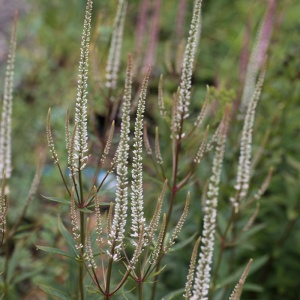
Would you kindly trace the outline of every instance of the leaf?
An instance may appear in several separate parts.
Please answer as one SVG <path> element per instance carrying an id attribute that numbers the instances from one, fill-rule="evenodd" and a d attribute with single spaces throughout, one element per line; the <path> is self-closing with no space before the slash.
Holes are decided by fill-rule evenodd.
<path id="1" fill-rule="evenodd" d="M 61 233 L 64 239 L 70 248 L 73 249 L 75 255 L 77 256 L 77 251 L 75 247 L 75 242 L 72 236 L 65 227 L 62 222 L 60 217 L 58 215 L 58 226 L 59 230 Z"/>
<path id="2" fill-rule="evenodd" d="M 185 291 L 185 289 L 183 288 L 176 290 L 170 293 L 169 293 L 162 298 L 165 299 L 170 300 L 174 299 L 173 297 L 180 295 L 182 296 Z"/>
<path id="3" fill-rule="evenodd" d="M 20 247 L 16 247 L 18 248 L 15 248 L 13 253 L 10 259 L 8 265 L 7 276 L 7 280 L 8 284 L 12 280 L 16 269 L 19 263 L 19 260 L 22 254 L 22 249 L 21 251 Z"/>
<path id="4" fill-rule="evenodd" d="M 86 207 L 82 208 L 79 208 L 79 211 L 81 211 L 85 213 L 91 213 L 95 212 L 91 210 Z"/>
<path id="5" fill-rule="evenodd" d="M 70 296 L 62 291 L 58 290 L 48 286 L 39 285 L 40 288 L 48 294 L 49 294 L 58 298 L 58 299 L 65 300 L 70 300 L 71 298 Z"/>
<path id="6" fill-rule="evenodd" d="M 67 200 L 62 198 L 50 197 L 43 195 L 41 195 L 42 197 L 48 200 L 61 203 L 70 205 L 70 200 Z"/>
<path id="7" fill-rule="evenodd" d="M 99 206 L 102 207 L 109 207 L 111 202 L 99 202 Z M 95 207 L 95 205 L 94 201 L 86 207 L 89 209 L 91 209 Z"/>
<path id="8" fill-rule="evenodd" d="M 64 256 L 75 259 L 77 257 L 72 256 L 71 254 L 67 252 L 57 248 L 45 246 L 42 246 L 36 245 L 37 249 L 50 253 Z"/>
<path id="9" fill-rule="evenodd" d="M 156 276 L 157 275 L 158 275 L 165 269 L 166 265 L 157 271 L 152 273 L 148 276 L 147 277 L 148 279 Z"/>
<path id="10" fill-rule="evenodd" d="M 243 289 L 244 291 L 248 290 L 246 291 L 259 292 L 261 292 L 259 293 L 263 292 L 263 287 L 260 286 L 256 284 L 246 283 L 245 282 Z"/>
<path id="11" fill-rule="evenodd" d="M 246 241 L 252 236 L 258 232 L 266 227 L 266 225 L 264 224 L 258 224 L 260 225 L 255 225 L 251 227 L 251 228 L 244 232 L 243 233 L 238 240 L 237 243 L 242 243 L 240 242 Z"/>

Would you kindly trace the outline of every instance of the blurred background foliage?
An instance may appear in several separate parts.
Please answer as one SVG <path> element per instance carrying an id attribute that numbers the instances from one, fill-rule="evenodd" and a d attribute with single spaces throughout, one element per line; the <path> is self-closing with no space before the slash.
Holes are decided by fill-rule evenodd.
<path id="1" fill-rule="evenodd" d="M 299 299 L 300 249 L 299 229 L 300 197 L 300 157 L 299 153 L 300 117 L 300 2 L 295 0 L 280 0 L 277 5 L 273 33 L 268 53 L 268 63 L 265 83 L 256 116 L 253 146 L 254 165 L 251 194 L 259 188 L 271 167 L 275 169 L 270 185 L 261 202 L 259 214 L 252 228 L 244 238 L 240 240 L 235 252 L 225 251 L 218 278 L 215 299 L 226 299 L 250 256 L 255 260 L 245 288 L 244 299 Z M 16 84 L 14 96 L 12 145 L 14 173 L 11 182 L 11 198 L 8 223 L 13 224 L 15 215 L 20 211 L 31 181 L 40 151 L 46 151 L 45 121 L 48 108 L 52 106 L 52 121 L 58 153 L 64 154 L 64 119 L 67 108 L 73 109 L 75 104 L 80 39 L 85 5 L 85 1 L 76 0 L 62 1 L 58 0 L 40 1 L 29 0 L 22 3 L 19 23 L 16 68 Z M 213 93 L 219 101 L 208 121 L 214 129 L 220 119 L 223 103 L 231 99 L 238 101 L 241 95 L 240 70 L 240 60 L 245 34 L 249 33 L 249 52 L 254 42 L 254 37 L 267 6 L 267 1 L 227 0 L 203 1 L 203 19 L 201 39 L 193 77 L 193 93 L 190 116 L 195 119 L 204 101 L 207 84 L 214 87 Z M 44 173 L 37 197 L 33 202 L 13 245 L 12 254 L 12 299 L 48 299 L 37 286 L 62 283 L 67 280 L 62 259 L 58 257 L 52 258 L 36 250 L 34 244 L 56 245 L 62 244 L 57 229 L 57 214 L 68 215 L 68 207 L 48 202 L 39 195 L 64 196 L 64 189 L 50 158 L 45 163 Z M 166 106 L 170 113 L 173 95 L 176 91 L 179 80 L 177 61 L 181 56 L 189 21 L 191 17 L 193 1 L 188 0 L 182 31 L 176 31 L 177 1 L 162 1 L 159 22 L 159 36 L 147 103 L 146 115 L 150 140 L 153 145 L 155 128 L 152 124 L 159 125 L 160 142 L 166 170 L 171 163 L 168 128 L 159 117 L 157 105 L 157 87 L 160 74 L 164 74 L 164 87 Z M 105 78 L 105 67 L 117 1 L 100 1 L 94 0 L 90 86 L 90 130 L 94 144 L 92 151 L 97 155 L 100 143 L 97 130 L 106 114 L 105 100 L 107 93 L 101 85 Z M 203 189 L 210 173 L 211 157 L 206 157 L 188 186 L 193 196 L 192 208 L 178 242 L 189 239 L 189 243 L 165 259 L 167 267 L 159 283 L 159 296 L 163 296 L 184 286 L 195 234 L 200 235 L 202 221 L 201 200 Z M 222 192 L 220 198 L 219 227 L 225 226 L 231 207 L 229 197 L 233 194 L 242 124 L 237 118 L 231 124 L 222 181 Z M 137 69 L 142 71 L 149 31 L 145 36 L 142 49 L 136 49 L 136 29 L 140 0 L 130 0 L 125 27 L 120 76 L 114 96 L 119 98 L 122 93 L 127 53 L 134 53 Z M 150 181 L 155 175 L 151 162 L 145 159 L 145 188 L 147 192 L 146 207 L 151 211 L 152 204 L 158 194 L 160 183 Z M 195 154 L 197 141 L 186 146 L 186 155 L 182 157 L 180 167 L 184 176 L 188 170 L 189 153 Z M 174 222 L 179 218 L 186 190 L 177 199 L 173 217 Z M 244 212 L 241 224 L 253 214 L 254 206 Z M 134 82 L 135 92 L 139 88 L 141 76 L 136 74 Z M 3 83 L 5 64 L 1 61 L 0 78 Z M 220 243 L 217 239 L 216 258 Z M 151 10 L 148 24 L 151 28 Z M 175 295 L 173 299 L 181 298 Z"/>

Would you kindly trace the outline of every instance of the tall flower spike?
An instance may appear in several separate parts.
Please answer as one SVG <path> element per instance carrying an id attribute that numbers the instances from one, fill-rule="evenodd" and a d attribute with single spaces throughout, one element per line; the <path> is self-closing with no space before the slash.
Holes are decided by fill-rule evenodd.
<path id="1" fill-rule="evenodd" d="M 79 160 L 78 165 L 78 169 L 82 169 L 85 167 L 88 157 L 86 153 L 88 150 L 88 144 L 87 121 L 87 88 L 88 72 L 89 50 L 91 23 L 92 0 L 88 0 L 87 2 L 81 44 L 80 54 L 78 82 L 76 103 L 75 114 L 75 121 L 78 125 L 75 137 L 75 145 L 76 154 Z"/>
<path id="2" fill-rule="evenodd" d="M 107 235 L 110 236 L 111 232 L 112 221 L 113 211 L 113 206 L 114 208 L 113 202 L 111 202 L 109 208 L 107 215 L 106 223 L 107 231 Z"/>
<path id="3" fill-rule="evenodd" d="M 1 119 L 0 132 L 0 177 L 1 179 L 4 171 L 7 179 L 11 177 L 12 166 L 11 165 L 11 117 L 12 113 L 13 91 L 14 70 L 15 56 L 16 42 L 17 20 L 17 13 L 14 20 L 13 30 L 11 36 L 10 44 L 7 62 L 6 72 L 4 86 L 4 91 L 2 111 Z"/>
<path id="4" fill-rule="evenodd" d="M 140 229 L 138 240 L 137 244 L 136 242 L 136 247 L 132 258 L 129 265 L 128 265 L 127 269 L 134 269 L 135 267 L 135 265 L 139 258 L 143 250 L 143 248 L 145 241 L 144 226 L 142 225 Z"/>
<path id="5" fill-rule="evenodd" d="M 155 233 L 157 229 L 159 224 L 159 220 L 161 215 L 161 211 L 163 202 L 163 200 L 167 186 L 168 180 L 167 182 L 167 178 L 164 183 L 163 188 L 159 197 L 157 201 L 157 204 L 151 221 L 148 228 L 148 235 L 150 242 L 152 241 Z"/>
<path id="6" fill-rule="evenodd" d="M 255 199 L 258 200 L 260 199 L 267 189 L 269 185 L 274 169 L 273 171 L 273 167 L 271 167 L 267 175 L 267 176 L 261 186 L 257 192 L 254 196 Z"/>
<path id="7" fill-rule="evenodd" d="M 166 228 L 166 214 L 164 214 L 163 217 L 163 219 L 160 231 L 154 248 L 152 253 L 151 258 L 149 262 L 150 264 L 154 264 L 157 263 L 158 258 L 161 251 L 162 246 Z"/>
<path id="8" fill-rule="evenodd" d="M 255 89 L 255 82 L 259 69 L 258 60 L 257 62 L 259 47 L 259 42 L 261 38 L 262 30 L 262 26 L 260 26 L 257 34 L 255 43 L 253 49 L 252 49 L 250 58 L 248 63 L 247 68 L 244 86 L 241 102 L 240 107 L 240 111 L 243 115 L 245 113 L 249 104 L 249 100 L 252 96 Z"/>
<path id="9" fill-rule="evenodd" d="M 95 269 L 97 268 L 97 266 L 95 262 L 92 247 L 90 237 L 90 231 L 88 226 L 88 222 L 87 220 L 86 233 L 86 244 L 85 248 L 86 248 L 85 254 L 86 252 L 86 256 L 88 263 L 88 267 Z"/>
<path id="10" fill-rule="evenodd" d="M 205 203 L 204 216 L 203 233 L 202 231 L 201 248 L 198 263 L 195 281 L 193 288 L 193 293 L 192 300 L 207 300 L 210 282 L 211 273 L 211 268 L 214 246 L 218 199 L 219 189 L 219 185 L 223 161 L 226 138 L 228 126 L 229 111 L 227 106 L 221 125 L 221 128 L 218 136 L 215 157 L 214 155 L 212 170 L 212 175 L 210 176 L 207 194 Z"/>
<path id="11" fill-rule="evenodd" d="M 156 127 L 155 138 L 155 152 L 157 163 L 161 165 L 163 164 L 163 161 L 160 148 L 159 139 L 159 134 L 158 127 Z"/>
<path id="12" fill-rule="evenodd" d="M 73 133 L 71 139 L 69 143 L 68 154 L 68 166 L 71 172 L 70 176 L 74 176 L 76 171 L 78 171 L 76 162 L 75 145 L 75 138 L 78 126 L 77 127 L 77 123 L 76 122 L 73 131 Z"/>
<path id="13" fill-rule="evenodd" d="M 132 221 L 131 227 L 132 231 L 131 237 L 137 238 L 140 234 L 140 229 L 143 225 L 144 228 L 145 219 L 144 217 L 143 186 L 143 174 L 142 157 L 143 135 L 143 123 L 145 107 L 145 103 L 147 92 L 148 83 L 151 70 L 150 65 L 144 78 L 138 103 L 135 125 L 133 151 L 132 176 L 132 183 L 131 190 L 132 188 L 131 199 Z"/>
<path id="14" fill-rule="evenodd" d="M 106 158 L 109 153 L 111 145 L 111 144 L 113 137 L 115 126 L 115 122 L 113 121 L 111 126 L 109 135 L 101 158 L 101 161 L 103 164 Z"/>
<path id="15" fill-rule="evenodd" d="M 115 18 L 113 31 L 111 41 L 108 58 L 106 70 L 106 87 L 113 89 L 117 88 L 116 87 L 117 79 L 119 69 L 120 61 L 121 48 L 122 48 L 123 35 L 125 19 L 127 7 L 127 0 L 119 0 L 116 17 Z"/>
<path id="16" fill-rule="evenodd" d="M 166 118 L 166 112 L 164 104 L 163 89 L 163 75 L 160 76 L 160 77 L 158 89 L 158 104 L 160 113 L 163 118 Z"/>
<path id="17" fill-rule="evenodd" d="M 250 102 L 248 106 L 246 115 L 245 117 L 241 140 L 239 161 L 237 175 L 237 179 L 235 187 L 239 193 L 239 197 L 233 201 L 233 204 L 238 210 L 239 200 L 245 197 L 248 191 L 250 179 L 251 171 L 251 153 L 252 137 L 254 122 L 255 114 L 255 110 L 260 97 L 262 86 L 264 81 L 265 73 L 265 67 L 260 75 L 256 86 L 255 91 Z"/>
<path id="18" fill-rule="evenodd" d="M 1 225 L 0 231 L 2 234 L 1 241 L 3 241 L 4 231 L 5 233 L 6 217 L 8 209 L 8 206 L 6 202 L 5 187 L 6 189 L 6 179 L 5 170 L 2 175 L 2 181 L 0 193 L 0 227 Z M 2 244 L 0 241 L 0 245 Z"/>
<path id="19" fill-rule="evenodd" d="M 206 152 L 207 143 L 207 139 L 209 130 L 209 126 L 207 126 L 205 134 L 200 146 L 197 153 L 195 158 L 194 161 L 195 163 L 199 164 L 201 161 L 203 157 Z"/>
<path id="20" fill-rule="evenodd" d="M 202 0 L 195 0 L 194 5 L 193 15 L 190 28 L 189 35 L 185 51 L 183 60 L 182 71 L 180 87 L 180 91 L 177 111 L 176 122 L 177 132 L 181 132 L 182 121 L 189 116 L 190 93 L 191 87 L 191 82 L 196 51 L 198 43 L 200 37 L 201 25 L 201 10 Z"/>
<path id="21" fill-rule="evenodd" d="M 120 140 L 116 155 L 117 169 L 117 187 L 115 203 L 115 212 L 112 224 L 108 238 L 109 243 L 112 245 L 117 244 L 117 255 L 123 243 L 126 220 L 127 216 L 128 200 L 128 163 L 129 143 L 130 121 L 130 109 L 131 97 L 132 75 L 132 69 L 131 54 L 128 57 L 128 63 L 126 75 L 125 88 L 123 100 L 121 129 Z M 113 259 L 117 259 L 116 255 Z"/>
<path id="22" fill-rule="evenodd" d="M 146 152 L 147 154 L 151 156 L 152 155 L 152 151 L 149 140 L 148 136 L 147 127 L 146 123 L 144 123 L 144 141 Z"/>
<path id="23" fill-rule="evenodd" d="M 208 84 L 207 86 L 207 90 L 206 97 L 201 110 L 200 113 L 197 118 L 194 124 L 195 127 L 200 127 L 202 125 L 203 121 L 206 116 L 208 110 L 210 98 L 210 92 Z"/>
<path id="24" fill-rule="evenodd" d="M 69 109 L 67 109 L 65 120 L 65 132 L 66 146 L 66 150 L 69 151 L 71 139 L 70 134 L 70 130 L 69 113 Z M 69 159 L 69 154 L 68 157 Z"/>
<path id="25" fill-rule="evenodd" d="M 186 219 L 189 207 L 190 201 L 190 192 L 188 192 L 184 209 L 182 214 L 174 230 L 170 239 L 169 240 L 168 245 L 164 247 L 164 251 L 166 252 L 171 248 L 175 241 L 175 240 L 178 236 L 178 235 L 181 230 Z"/>
<path id="26" fill-rule="evenodd" d="M 74 187 L 72 187 L 71 198 L 71 217 L 72 231 L 74 239 L 77 243 L 75 246 L 76 249 L 80 249 L 84 246 L 80 243 L 80 233 L 76 211 L 75 199 L 74 194 Z"/>
<path id="27" fill-rule="evenodd" d="M 99 201 L 96 187 L 94 185 L 94 194 L 95 208 L 96 226 L 97 237 L 96 240 L 100 246 L 103 242 L 101 235 L 102 233 L 102 219 L 99 205 Z"/>
<path id="28" fill-rule="evenodd" d="M 196 263 L 197 254 L 201 239 L 201 237 L 199 237 L 194 246 L 191 258 L 188 275 L 187 276 L 187 281 L 185 287 L 185 292 L 184 296 L 186 300 L 190 299 L 191 295 L 192 297 L 191 290 L 193 281 Z"/>
<path id="29" fill-rule="evenodd" d="M 51 154 L 55 164 L 58 163 L 58 156 L 55 147 L 52 135 L 51 128 L 51 109 L 49 108 L 47 117 L 46 132 L 48 145 L 50 149 Z"/>
<path id="30" fill-rule="evenodd" d="M 257 202 L 255 211 L 254 212 L 248 221 L 245 225 L 242 230 L 244 232 L 248 231 L 249 229 L 253 224 L 258 214 L 260 206 L 259 202 Z"/>
<path id="31" fill-rule="evenodd" d="M 235 287 L 229 299 L 230 300 L 239 300 L 242 293 L 243 286 L 247 277 L 253 260 L 251 259 L 250 259 L 240 279 L 238 283 Z"/>
<path id="32" fill-rule="evenodd" d="M 178 101 L 180 90 L 179 86 L 177 90 L 177 91 L 173 96 L 172 112 L 171 127 L 171 137 L 172 139 L 176 139 L 178 135 L 177 130 L 177 117 Z"/>
<path id="33" fill-rule="evenodd" d="M 247 67 L 246 75 L 241 103 L 240 108 L 241 113 L 243 114 L 246 112 L 249 101 L 251 98 L 255 89 L 255 82 L 260 68 L 263 63 L 266 54 L 270 43 L 274 22 L 275 11 L 278 1 L 271 0 L 273 1 L 268 1 L 268 8 L 266 14 L 259 27 L 255 42 Z"/>

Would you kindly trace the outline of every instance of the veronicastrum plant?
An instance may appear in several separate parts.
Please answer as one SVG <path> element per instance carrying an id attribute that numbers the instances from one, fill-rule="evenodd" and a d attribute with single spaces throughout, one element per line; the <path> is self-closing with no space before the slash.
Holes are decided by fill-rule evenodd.
<path id="1" fill-rule="evenodd" d="M 147 67 L 140 90 L 137 94 L 137 103 L 132 105 L 133 59 L 128 55 L 125 85 L 121 105 L 115 100 L 114 93 L 117 83 L 127 2 L 120 0 L 118 5 L 107 63 L 105 87 L 108 91 L 107 103 L 109 110 L 110 127 L 105 134 L 102 150 L 95 174 L 89 187 L 85 183 L 84 170 L 91 160 L 89 153 L 88 134 L 88 94 L 87 90 L 92 9 L 92 0 L 87 0 L 80 54 L 78 87 L 75 107 L 74 124 L 70 123 L 69 110 L 66 114 L 65 129 L 68 175 L 66 175 L 55 145 L 50 123 L 51 113 L 49 108 L 47 120 L 47 140 L 54 162 L 57 166 L 68 196 L 68 200 L 46 197 L 49 199 L 70 205 L 70 233 L 59 218 L 58 227 L 68 245 L 69 251 L 39 245 L 40 249 L 67 257 L 77 263 L 78 290 L 71 295 L 55 290 L 55 295 L 61 298 L 94 299 L 93 293 L 107 300 L 116 297 L 122 291 L 122 297 L 132 297 L 157 299 L 156 285 L 164 268 L 162 261 L 173 245 L 185 222 L 191 200 L 189 191 L 182 209 L 181 217 L 176 220 L 172 219 L 175 201 L 179 199 L 180 192 L 191 179 L 203 158 L 210 152 L 215 152 L 212 164 L 212 173 L 209 179 L 203 203 L 203 228 L 201 236 L 196 242 L 191 258 L 190 266 L 184 290 L 181 294 L 186 299 L 207 299 L 214 294 L 215 284 L 223 252 L 220 251 L 213 280 L 211 280 L 217 221 L 219 189 L 227 135 L 230 128 L 231 105 L 227 104 L 224 109 L 223 117 L 214 133 L 210 135 L 208 126 L 203 132 L 190 162 L 190 169 L 186 177 L 180 174 L 180 161 L 187 143 L 199 136 L 198 132 L 210 110 L 210 88 L 201 111 L 191 127 L 188 123 L 193 68 L 201 30 L 201 0 L 195 0 L 189 34 L 184 52 L 179 85 L 173 100 L 171 115 L 165 108 L 162 77 L 160 78 L 158 90 L 158 105 L 160 113 L 168 126 L 172 149 L 172 163 L 171 172 L 165 169 L 159 138 L 159 127 L 155 131 L 155 151 L 152 150 L 144 120 L 146 98 L 151 72 L 151 66 Z M 260 94 L 264 78 L 264 67 L 255 88 L 247 92 L 250 96 L 244 118 L 237 178 L 235 188 L 237 192 L 232 199 L 232 215 L 222 236 L 224 241 L 242 207 L 259 200 L 267 187 L 269 176 L 252 200 L 247 198 L 251 175 L 251 147 L 255 110 Z M 143 205 L 147 199 L 143 183 L 143 142 L 163 185 L 151 218 L 147 220 Z M 107 203 L 100 201 L 105 181 L 113 171 L 116 175 L 116 191 L 114 201 Z M 239 299 L 252 261 L 250 260 L 229 299 Z M 121 113 L 120 138 L 115 153 L 111 155 L 115 125 L 114 119 L 119 109 Z M 112 159 L 107 173 L 101 181 L 97 183 L 97 174 L 108 159 Z M 132 143 L 130 143 L 130 135 L 132 106 L 136 106 L 136 113 Z M 257 214 L 257 210 L 242 230 L 246 231 L 251 226 Z M 150 296 L 145 294 L 144 287 L 147 282 L 152 284 Z M 168 204 L 163 206 L 163 200 L 168 197 Z M 132 290 L 125 288 L 130 283 Z M 196 253 L 200 247 L 199 259 Z"/>

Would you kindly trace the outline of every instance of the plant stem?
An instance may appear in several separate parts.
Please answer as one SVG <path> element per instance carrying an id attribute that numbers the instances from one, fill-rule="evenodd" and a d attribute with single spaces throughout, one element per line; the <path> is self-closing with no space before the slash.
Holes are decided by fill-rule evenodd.
<path id="1" fill-rule="evenodd" d="M 82 258 L 84 261 L 85 232 L 86 232 L 85 223 L 85 213 L 81 211 L 80 212 L 80 241 L 82 246 L 81 251 Z M 84 262 L 82 261 L 79 266 L 79 280 L 80 300 L 84 300 Z M 80 170 L 81 166 L 81 157 L 79 157 L 79 170 L 78 174 L 79 178 L 80 198 L 78 202 L 79 202 L 80 206 L 82 206 L 84 200 L 83 197 L 83 192 L 82 175 L 82 171 Z"/>
<path id="2" fill-rule="evenodd" d="M 84 254 L 85 236 L 85 213 L 81 211 L 80 212 L 80 237 L 81 245 L 83 246 L 81 250 L 82 255 L 82 259 L 84 259 Z M 82 261 L 79 266 L 79 281 L 80 299 L 83 300 L 84 300 L 84 262 Z"/>
<path id="3" fill-rule="evenodd" d="M 139 300 L 142 300 L 143 298 L 143 282 L 141 282 L 143 281 L 139 282 L 138 287 L 139 285 Z"/>
<path id="4" fill-rule="evenodd" d="M 110 286 L 111 276 L 113 260 L 112 256 L 109 260 L 107 271 L 106 283 L 105 292 L 105 299 L 108 300 L 110 299 L 110 294 L 109 296 Z M 114 248 L 114 244 L 112 248 L 113 250 Z M 113 257 L 113 252 L 112 255 Z"/>
<path id="5" fill-rule="evenodd" d="M 5 259 L 3 275 L 4 291 L 4 300 L 9 300 L 8 293 L 8 285 L 7 278 L 8 268 L 10 257 L 9 252 L 9 242 L 10 240 L 6 238 L 5 245 Z"/>

